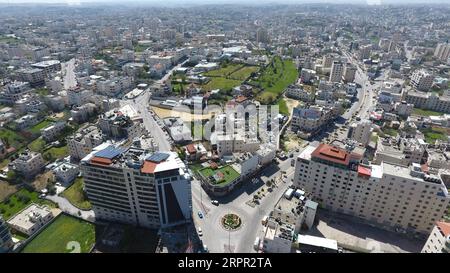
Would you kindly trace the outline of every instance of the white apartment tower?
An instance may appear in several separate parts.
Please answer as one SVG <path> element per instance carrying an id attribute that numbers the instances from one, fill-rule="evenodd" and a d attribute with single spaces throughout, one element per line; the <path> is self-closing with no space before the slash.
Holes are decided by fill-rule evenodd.
<path id="1" fill-rule="evenodd" d="M 410 168 L 382 162 L 380 165 L 365 165 L 360 163 L 362 156 L 325 144 L 321 144 L 317 147 L 309 146 L 297 157 L 295 168 L 294 185 L 301 188 L 313 195 L 313 199 L 329 210 L 351 215 L 376 224 L 384 228 L 401 228 L 411 232 L 424 233 L 428 234 L 432 229 L 435 222 L 443 216 L 450 201 L 450 197 L 444 184 L 440 178 L 423 173 L 419 164 L 413 164 Z"/>
<path id="2" fill-rule="evenodd" d="M 433 83 L 434 77 L 432 74 L 427 71 L 423 70 L 417 70 L 412 74 L 411 79 L 411 83 L 413 87 L 417 90 L 422 91 L 429 91 L 431 88 Z"/>
<path id="3" fill-rule="evenodd" d="M 126 149 L 102 144 L 96 148 L 81 161 L 81 168 L 84 174 L 85 189 L 97 218 L 115 222 L 127 223 L 152 228 L 163 228 L 190 222 L 192 206 L 190 177 L 185 166 L 176 153 L 168 152 L 161 152 L 149 154 L 142 149 L 132 148 Z"/>
<path id="4" fill-rule="evenodd" d="M 448 61 L 450 57 L 450 44 L 448 43 L 439 43 L 436 48 L 434 54 L 434 56 L 438 59 L 443 62 L 448 62 Z"/>
<path id="5" fill-rule="evenodd" d="M 437 222 L 429 236 L 421 252 L 424 253 L 450 253 L 450 223 L 444 222 Z"/>

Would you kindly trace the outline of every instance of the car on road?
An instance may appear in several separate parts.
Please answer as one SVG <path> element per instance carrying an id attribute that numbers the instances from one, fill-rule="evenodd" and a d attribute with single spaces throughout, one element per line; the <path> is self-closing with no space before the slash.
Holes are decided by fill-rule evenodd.
<path id="1" fill-rule="evenodd" d="M 40 199 L 44 199 L 46 196 L 46 194 L 41 194 L 38 196 Z"/>
<path id="2" fill-rule="evenodd" d="M 216 200 L 213 200 L 210 202 L 214 205 L 218 206 L 219 204 L 220 203 Z"/>
<path id="3" fill-rule="evenodd" d="M 203 236 L 202 230 L 200 226 L 198 229 L 198 234 L 199 236 Z"/>
<path id="4" fill-rule="evenodd" d="M 201 220 L 203 217 L 203 213 L 200 211 L 198 211 L 198 215 Z"/>

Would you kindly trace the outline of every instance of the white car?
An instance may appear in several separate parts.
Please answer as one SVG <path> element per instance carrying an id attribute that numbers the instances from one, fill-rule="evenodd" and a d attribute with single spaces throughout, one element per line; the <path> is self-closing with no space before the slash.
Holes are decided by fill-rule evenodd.
<path id="1" fill-rule="evenodd" d="M 199 226 L 198 231 L 198 235 L 201 236 L 203 235 L 202 230 Z"/>
<path id="2" fill-rule="evenodd" d="M 216 200 L 213 200 L 210 202 L 214 205 L 218 206 L 219 204 L 220 203 Z"/>

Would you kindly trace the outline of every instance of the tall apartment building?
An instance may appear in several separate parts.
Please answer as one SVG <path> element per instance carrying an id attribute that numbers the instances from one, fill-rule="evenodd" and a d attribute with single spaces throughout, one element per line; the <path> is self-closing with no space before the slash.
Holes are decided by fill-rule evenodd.
<path id="1" fill-rule="evenodd" d="M 28 178 L 32 177 L 37 174 L 44 168 L 45 164 L 44 160 L 41 154 L 39 153 L 34 152 L 26 150 L 26 151 L 22 152 L 12 163 L 14 167 L 15 170 L 19 173 Z"/>
<path id="2" fill-rule="evenodd" d="M 28 82 L 29 83 L 31 87 L 35 87 L 44 86 L 45 84 L 46 74 L 44 70 L 43 69 L 35 68 L 30 68 L 28 69 L 22 69 L 18 71 L 20 80 L 24 82 Z"/>
<path id="3" fill-rule="evenodd" d="M 381 227 L 390 229 L 396 227 L 404 229 L 410 232 L 428 233 L 432 230 L 434 223 L 444 215 L 450 200 L 449 194 L 442 180 L 438 177 L 425 174 L 418 163 L 408 167 L 399 166 L 383 162 L 379 165 L 366 165 L 361 163 L 361 155 L 325 144 L 321 144 L 317 147 L 309 146 L 298 156 L 295 166 L 294 186 L 302 188 L 307 192 L 312 193 L 314 200 L 322 204 L 325 208 L 342 213 L 348 214 L 377 224 Z"/>
<path id="4" fill-rule="evenodd" d="M 93 94 L 94 93 L 90 90 L 86 90 L 79 87 L 73 87 L 75 88 L 70 88 L 67 91 L 68 104 L 70 105 L 74 105 L 81 106 L 91 101 Z"/>
<path id="5" fill-rule="evenodd" d="M 444 222 L 437 222 L 434 227 L 429 236 L 421 252 L 424 253 L 450 253 L 450 223 Z"/>
<path id="6" fill-rule="evenodd" d="M 267 29 L 263 28 L 258 28 L 256 32 L 256 42 L 259 43 L 268 43 L 269 41 L 269 37 Z"/>
<path id="7" fill-rule="evenodd" d="M 333 118 L 333 114 L 332 109 L 328 107 L 312 106 L 305 107 L 297 107 L 293 109 L 292 120 L 291 125 L 294 130 L 298 130 L 306 132 L 313 132 L 319 129 L 323 126 Z"/>
<path id="8" fill-rule="evenodd" d="M 359 58 L 360 60 L 367 59 L 370 57 L 372 46 L 370 45 L 364 45 L 359 47 Z"/>
<path id="9" fill-rule="evenodd" d="M 438 59 L 443 62 L 448 62 L 450 58 L 450 44 L 448 43 L 439 43 L 436 48 L 434 54 L 434 56 Z"/>
<path id="10" fill-rule="evenodd" d="M 79 160 L 83 158 L 89 154 L 93 149 L 93 148 L 98 146 L 104 142 L 102 133 L 96 126 L 92 125 L 86 125 L 78 130 L 74 135 L 67 137 L 67 143 L 69 154 L 72 159 Z"/>
<path id="11" fill-rule="evenodd" d="M 1 215 L 0 216 L 0 253 L 4 253 L 10 250 L 13 245 L 12 237 L 8 226 L 4 220 L 3 219 Z"/>
<path id="12" fill-rule="evenodd" d="M 450 113 L 450 96 L 439 96 L 437 93 L 429 92 L 431 93 L 410 91 L 406 94 L 405 99 L 406 103 L 412 104 L 418 108 L 427 109 L 439 112 Z"/>
<path id="13" fill-rule="evenodd" d="M 430 72 L 423 70 L 417 70 L 412 74 L 411 79 L 411 84 L 416 90 L 423 91 L 429 91 L 431 88 L 433 84 L 434 76 Z"/>
<path id="14" fill-rule="evenodd" d="M 152 228 L 163 228 L 186 223 L 191 219 L 192 209 L 190 177 L 185 166 L 176 153 L 168 152 L 160 152 L 148 155 L 143 149 L 131 148 L 125 150 L 103 143 L 81 161 L 81 169 L 84 173 L 85 189 L 97 218 L 106 220 L 132 224 Z"/>
<path id="15" fill-rule="evenodd" d="M 370 138 L 372 133 L 372 122 L 368 120 L 362 120 L 361 122 L 355 123 L 351 125 L 349 130 L 348 137 L 357 141 L 360 143 L 364 146 L 365 146 L 370 142 Z"/>
<path id="16" fill-rule="evenodd" d="M 27 82 L 20 82 L 16 81 L 9 84 L 7 84 L 5 90 L 0 93 L 0 102 L 2 102 L 8 104 L 12 104 L 19 99 L 24 95 L 29 93 L 33 91 L 32 90 L 29 83 Z"/>
<path id="17" fill-rule="evenodd" d="M 61 70 L 61 65 L 60 61 L 56 60 L 46 60 L 48 61 L 43 61 L 38 63 L 32 64 L 31 67 L 41 69 L 45 72 L 47 78 L 48 77 L 49 77 L 52 72 L 56 72 Z"/>
<path id="18" fill-rule="evenodd" d="M 329 80 L 331 82 L 340 82 L 342 78 L 344 70 L 344 66 L 342 62 L 338 61 L 334 61 L 332 64 L 330 73 Z"/>
<path id="19" fill-rule="evenodd" d="M 343 80 L 347 83 L 349 83 L 354 82 L 356 74 L 357 69 L 356 66 L 352 65 L 348 63 L 345 66 L 343 74 Z"/>

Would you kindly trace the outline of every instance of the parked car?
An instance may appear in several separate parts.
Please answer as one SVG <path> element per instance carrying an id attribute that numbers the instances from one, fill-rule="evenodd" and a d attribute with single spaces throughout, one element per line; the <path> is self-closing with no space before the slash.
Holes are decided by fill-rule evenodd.
<path id="1" fill-rule="evenodd" d="M 201 236 L 203 235 L 201 227 L 199 227 L 198 230 L 198 235 Z"/>
<path id="2" fill-rule="evenodd" d="M 198 215 L 201 220 L 203 217 L 203 215 L 201 211 L 198 211 Z"/>
<path id="3" fill-rule="evenodd" d="M 210 202 L 214 205 L 218 206 L 219 204 L 220 203 L 216 200 L 213 200 Z"/>

